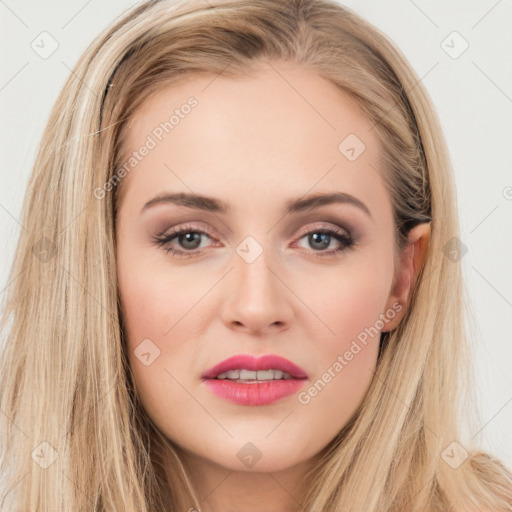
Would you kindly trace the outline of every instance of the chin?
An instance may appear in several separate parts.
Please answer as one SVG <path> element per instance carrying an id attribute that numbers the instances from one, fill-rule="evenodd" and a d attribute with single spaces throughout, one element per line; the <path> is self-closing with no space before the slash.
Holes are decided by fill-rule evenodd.
<path id="1" fill-rule="evenodd" d="M 245 472 L 276 472 L 285 470 L 299 464 L 303 460 L 297 458 L 298 451 L 290 447 L 287 450 L 277 438 L 274 443 L 267 441 L 266 443 L 255 441 L 254 443 L 250 441 L 238 442 L 223 447 L 221 452 L 216 454 L 210 453 L 207 459 L 216 464 L 232 471 Z M 278 449 L 281 444 L 281 450 Z"/>

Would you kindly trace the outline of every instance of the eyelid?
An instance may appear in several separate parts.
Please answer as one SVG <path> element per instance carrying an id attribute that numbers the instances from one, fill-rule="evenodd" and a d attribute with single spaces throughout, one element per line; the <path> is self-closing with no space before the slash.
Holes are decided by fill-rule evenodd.
<path id="1" fill-rule="evenodd" d="M 350 236 L 353 234 L 351 229 L 336 225 L 330 222 L 320 221 L 316 221 L 311 226 L 311 223 L 302 228 L 299 232 L 299 238 L 301 238 L 305 235 L 310 233 L 315 230 L 329 229 L 338 232 L 343 235 Z"/>
<path id="2" fill-rule="evenodd" d="M 344 235 L 357 237 L 358 235 L 355 229 L 354 229 L 348 224 L 344 227 L 330 221 L 316 221 L 312 223 L 311 222 L 300 228 L 299 233 L 295 236 L 295 240 L 299 239 L 315 230 L 328 229 L 336 231 Z M 218 237 L 208 225 L 200 221 L 190 221 L 160 231 L 153 237 L 161 239 L 178 231 L 183 231 L 187 230 L 192 231 L 204 231 L 206 235 L 213 239 L 217 239 Z"/>
<path id="3" fill-rule="evenodd" d="M 216 238 L 216 235 L 214 235 L 213 231 L 204 224 L 198 221 L 197 225 L 195 220 L 190 222 L 186 222 L 182 224 L 178 224 L 169 228 L 167 228 L 160 232 L 156 233 L 155 238 L 163 238 L 171 235 L 176 232 L 187 231 L 203 231 L 212 238 Z"/>

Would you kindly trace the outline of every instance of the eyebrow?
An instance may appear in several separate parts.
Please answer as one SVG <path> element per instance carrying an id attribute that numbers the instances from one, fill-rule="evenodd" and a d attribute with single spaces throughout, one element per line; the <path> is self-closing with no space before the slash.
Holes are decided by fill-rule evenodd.
<path id="1" fill-rule="evenodd" d="M 225 214 L 229 212 L 230 208 L 226 203 L 219 199 L 198 194 L 190 193 L 163 193 L 146 202 L 142 208 L 141 213 L 153 206 L 157 204 L 166 203 L 170 203 L 189 208 L 212 212 Z M 284 213 L 289 214 L 307 211 L 326 205 L 338 203 L 354 205 L 372 218 L 369 208 L 361 201 L 352 195 L 342 192 L 334 192 L 332 193 L 319 193 L 287 201 L 285 205 Z"/>

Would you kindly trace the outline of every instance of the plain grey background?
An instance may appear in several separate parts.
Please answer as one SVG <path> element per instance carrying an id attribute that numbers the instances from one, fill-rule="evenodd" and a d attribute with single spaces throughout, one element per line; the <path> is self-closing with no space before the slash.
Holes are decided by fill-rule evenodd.
<path id="1" fill-rule="evenodd" d="M 351 8 L 382 30 L 397 44 L 410 62 L 430 94 L 440 117 L 455 171 L 461 227 L 461 242 L 467 251 L 462 258 L 465 279 L 470 292 L 477 332 L 472 332 L 479 393 L 480 429 L 469 434 L 481 443 L 482 447 L 512 466 L 512 337 L 510 333 L 512 314 L 512 157 L 511 151 L 512 87 L 512 0 L 494 0 L 415 0 L 347 0 L 340 3 Z M 8 273 L 19 232 L 21 205 L 41 134 L 52 106 L 79 56 L 101 30 L 135 2 L 128 0 L 56 0 L 41 2 L 22 0 L 0 0 L 1 69 L 0 74 L 1 147 L 0 186 L 0 301 L 8 285 Z"/>

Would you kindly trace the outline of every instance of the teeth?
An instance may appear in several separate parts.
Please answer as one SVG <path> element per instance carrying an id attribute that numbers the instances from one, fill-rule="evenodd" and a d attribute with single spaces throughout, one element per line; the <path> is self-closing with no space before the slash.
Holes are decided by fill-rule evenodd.
<path id="1" fill-rule="evenodd" d="M 280 380 L 282 379 L 287 380 L 292 379 L 292 376 L 280 370 L 274 369 L 267 370 L 251 371 L 243 369 L 239 370 L 232 370 L 220 374 L 215 378 L 219 379 L 238 380 L 242 381 L 249 380 L 256 380 L 260 381 L 273 380 Z"/>

